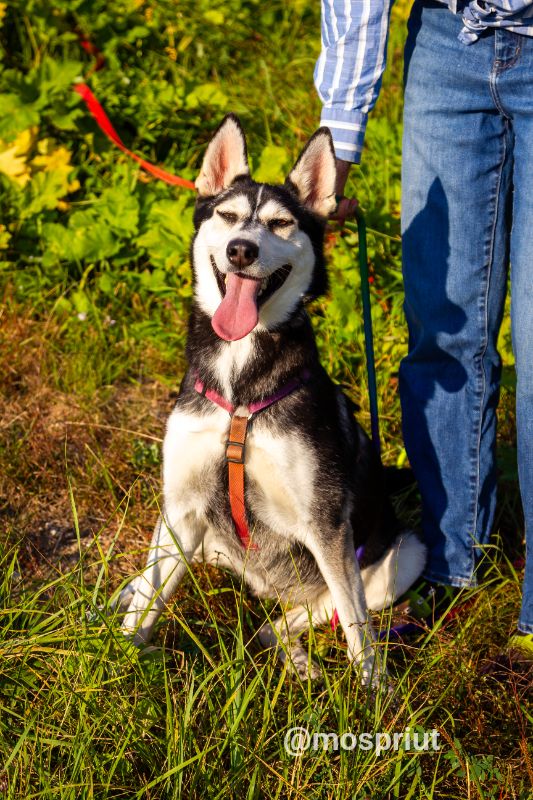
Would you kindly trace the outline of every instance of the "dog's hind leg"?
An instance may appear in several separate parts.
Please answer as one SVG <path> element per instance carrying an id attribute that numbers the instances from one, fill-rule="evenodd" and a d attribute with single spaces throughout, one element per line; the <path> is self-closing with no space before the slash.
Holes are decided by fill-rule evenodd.
<path id="1" fill-rule="evenodd" d="M 291 609 L 270 623 L 265 623 L 258 631 L 259 640 L 264 649 L 276 647 L 278 657 L 282 663 L 287 663 L 290 671 L 294 671 L 303 679 L 309 678 L 314 679 L 319 678 L 320 670 L 317 664 L 309 659 L 307 650 L 301 644 L 299 636 L 309 629 L 310 625 L 321 626 L 328 622 L 333 613 L 333 609 L 329 592 L 324 592 L 309 606 L 300 605 Z"/>
<path id="2" fill-rule="evenodd" d="M 147 565 L 142 573 L 132 581 L 133 594 L 122 624 L 122 630 L 126 635 L 132 637 L 133 644 L 140 645 L 149 641 L 155 624 L 161 613 L 168 603 L 187 569 L 187 563 L 190 562 L 205 532 L 205 527 L 194 512 L 188 512 L 179 521 L 179 525 L 161 516 L 156 525 L 149 552 Z"/>
<path id="3" fill-rule="evenodd" d="M 390 547 L 378 561 L 362 569 L 362 577 L 368 609 L 379 611 L 390 605 L 409 588 L 422 573 L 425 565 L 427 549 L 425 545 L 414 532 L 408 530 L 400 533 Z"/>

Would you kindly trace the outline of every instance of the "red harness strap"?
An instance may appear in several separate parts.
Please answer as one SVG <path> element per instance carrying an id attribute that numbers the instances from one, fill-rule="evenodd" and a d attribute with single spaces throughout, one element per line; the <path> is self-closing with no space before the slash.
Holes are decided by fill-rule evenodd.
<path id="1" fill-rule="evenodd" d="M 226 459 L 228 466 L 229 497 L 232 516 L 236 531 L 245 549 L 257 549 L 257 545 L 252 542 L 246 518 L 245 497 L 245 480 L 244 467 L 245 445 L 248 423 L 250 416 L 241 416 L 234 413 L 231 418 L 229 436 L 226 449 Z"/>
<path id="2" fill-rule="evenodd" d="M 248 424 L 253 415 L 266 408 L 290 394 L 310 379 L 310 370 L 304 370 L 299 378 L 291 380 L 272 395 L 262 400 L 256 401 L 247 406 L 237 408 L 215 391 L 207 388 L 201 380 L 197 379 L 194 387 L 197 392 L 224 409 L 231 415 L 229 435 L 226 446 L 226 459 L 228 467 L 229 498 L 232 517 L 237 535 L 245 549 L 257 549 L 257 545 L 253 543 L 246 517 L 245 496 L 245 446 Z"/>

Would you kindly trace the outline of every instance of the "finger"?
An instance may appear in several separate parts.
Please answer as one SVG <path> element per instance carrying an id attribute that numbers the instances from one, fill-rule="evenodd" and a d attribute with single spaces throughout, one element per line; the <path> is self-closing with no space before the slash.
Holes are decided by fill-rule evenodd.
<path id="1" fill-rule="evenodd" d="M 345 219 L 348 217 L 353 217 L 359 205 L 357 199 L 353 198 L 348 198 L 344 197 L 339 205 L 339 216 Z"/>
<path id="2" fill-rule="evenodd" d="M 352 217 L 354 216 L 359 205 L 356 198 L 350 198 L 344 197 L 340 199 L 335 212 L 331 215 L 331 219 L 338 221 L 343 226 L 348 217 Z"/>

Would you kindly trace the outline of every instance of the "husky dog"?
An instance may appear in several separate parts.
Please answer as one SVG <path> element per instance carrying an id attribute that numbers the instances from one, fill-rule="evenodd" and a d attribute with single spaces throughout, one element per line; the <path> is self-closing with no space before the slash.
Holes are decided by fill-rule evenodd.
<path id="1" fill-rule="evenodd" d="M 280 645 L 279 656 L 302 676 L 308 675 L 308 658 L 298 638 L 311 624 L 324 625 L 336 614 L 345 634 L 349 658 L 360 663 L 362 683 L 376 683 L 379 673 L 368 609 L 380 610 L 409 588 L 425 566 L 425 548 L 414 534 L 401 532 L 383 488 L 382 469 L 370 442 L 353 417 L 353 406 L 320 365 L 312 327 L 303 305 L 328 289 L 323 249 L 325 221 L 334 208 L 335 161 L 330 131 L 322 127 L 311 137 L 283 186 L 257 183 L 250 178 L 245 138 L 238 118 L 228 114 L 210 141 L 196 182 L 195 235 L 191 247 L 194 293 L 186 350 L 189 364 L 174 410 L 169 417 L 163 449 L 164 502 L 150 548 L 146 569 L 122 592 L 121 603 L 128 603 L 122 629 L 139 645 L 148 641 L 155 623 L 193 560 L 215 563 L 243 577 L 254 594 L 290 604 L 292 608 L 273 623 L 265 623 L 258 633 L 264 647 Z M 229 497 L 227 453 L 231 406 L 248 419 L 245 453 L 245 513 L 253 547 L 245 547 L 237 535 Z M 250 414 L 250 406 L 270 397 L 261 411 Z"/>

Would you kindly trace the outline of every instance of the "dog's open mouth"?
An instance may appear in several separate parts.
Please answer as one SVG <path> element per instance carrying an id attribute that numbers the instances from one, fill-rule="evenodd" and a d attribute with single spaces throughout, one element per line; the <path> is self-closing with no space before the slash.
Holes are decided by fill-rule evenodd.
<path id="1" fill-rule="evenodd" d="M 267 277 L 261 280 L 246 275 L 242 273 L 234 273 L 238 276 L 244 279 L 256 281 L 261 284 L 257 297 L 257 304 L 259 308 L 284 284 L 292 269 L 292 265 L 284 265 Z M 228 276 L 219 270 L 212 255 L 211 258 L 211 263 L 222 298 L 226 293 L 226 280 Z"/>
<path id="2" fill-rule="evenodd" d="M 222 301 L 212 319 L 212 326 L 219 337 L 227 341 L 234 341 L 242 338 L 252 331 L 258 323 L 258 310 L 285 282 L 292 269 L 291 265 L 284 265 L 263 280 L 240 273 L 230 273 L 226 275 L 219 270 L 212 255 L 211 262 L 214 274 L 222 297 Z"/>

